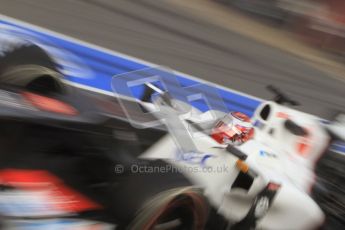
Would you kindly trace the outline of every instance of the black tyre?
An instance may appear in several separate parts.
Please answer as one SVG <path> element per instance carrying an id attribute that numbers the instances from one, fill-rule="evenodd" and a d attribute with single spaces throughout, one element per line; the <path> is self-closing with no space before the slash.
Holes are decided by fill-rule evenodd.
<path id="1" fill-rule="evenodd" d="M 176 171 L 161 173 L 157 172 L 149 173 L 133 173 L 133 169 L 131 173 L 121 178 L 118 185 L 113 191 L 113 203 L 115 207 L 113 214 L 123 222 L 125 227 L 119 229 L 142 230 L 152 230 L 156 229 L 167 230 L 203 230 L 208 218 L 208 204 L 201 191 L 192 186 L 190 182 L 181 174 Z M 139 163 L 147 167 L 169 167 L 168 163 L 159 160 Z"/>
<path id="2" fill-rule="evenodd" d="M 171 189 L 158 194 L 146 203 L 131 224 L 129 229 L 138 230 L 190 230 L 199 230 L 204 229 L 208 214 L 206 203 L 200 191 L 191 187 L 181 187 L 179 188 Z"/>
<path id="3" fill-rule="evenodd" d="M 62 76 L 59 72 L 53 60 L 43 49 L 36 45 L 32 44 L 25 44 L 12 49 L 0 57 L 0 84 L 6 84 L 24 88 L 42 93 L 52 92 L 62 92 L 64 87 L 61 81 Z"/>

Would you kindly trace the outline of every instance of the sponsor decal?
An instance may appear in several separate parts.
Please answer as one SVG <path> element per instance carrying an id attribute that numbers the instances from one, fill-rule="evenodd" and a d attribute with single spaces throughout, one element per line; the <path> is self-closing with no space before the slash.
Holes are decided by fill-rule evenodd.
<path id="1" fill-rule="evenodd" d="M 177 152 L 177 157 L 175 158 L 179 161 L 182 161 L 187 163 L 190 164 L 199 165 L 203 167 L 206 166 L 207 161 L 212 158 L 217 157 L 211 154 L 205 153 L 192 152 L 184 153 Z"/>
<path id="2" fill-rule="evenodd" d="M 272 153 L 266 152 L 268 151 L 260 150 L 259 155 L 263 157 L 268 157 L 277 158 L 277 155 Z"/>

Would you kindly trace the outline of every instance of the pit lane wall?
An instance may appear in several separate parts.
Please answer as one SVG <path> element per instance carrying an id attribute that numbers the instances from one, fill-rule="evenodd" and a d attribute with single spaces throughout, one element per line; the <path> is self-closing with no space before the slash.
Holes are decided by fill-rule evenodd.
<path id="1" fill-rule="evenodd" d="M 60 69 L 65 75 L 68 80 L 78 87 L 104 94 L 110 95 L 114 95 L 111 85 L 113 76 L 148 68 L 157 67 L 155 64 L 151 63 L 110 50 L 79 40 L 27 23 L 8 17 L 4 15 L 0 15 L 0 51 L 5 48 L 1 46 L 1 41 L 5 40 L 15 43 L 17 38 L 28 40 L 37 44 L 46 49 L 56 59 Z M 228 111 L 239 111 L 251 115 L 262 100 L 258 98 L 205 81 L 189 75 L 174 71 L 174 74 L 182 88 L 192 86 L 198 84 L 206 84 L 214 88 L 225 104 Z M 191 104 L 199 109 L 204 111 L 208 109 L 206 101 L 198 100 L 194 100 Z M 345 153 L 345 145 L 341 143 L 332 146 L 338 152 Z M 207 98 L 209 104 L 217 104 L 220 102 L 215 98 Z M 134 88 L 133 95 L 140 95 L 142 88 Z"/>

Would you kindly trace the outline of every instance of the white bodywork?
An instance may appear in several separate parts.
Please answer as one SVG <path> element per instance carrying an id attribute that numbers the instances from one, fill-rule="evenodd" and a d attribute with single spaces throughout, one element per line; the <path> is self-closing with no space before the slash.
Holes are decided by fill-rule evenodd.
<path id="1" fill-rule="evenodd" d="M 323 223 L 324 215 L 320 208 L 309 195 L 315 177 L 314 170 L 314 164 L 329 146 L 330 138 L 319 119 L 311 115 L 300 112 L 273 102 L 265 102 L 258 107 L 252 118 L 255 129 L 254 138 L 237 148 L 248 155 L 245 162 L 258 174 L 248 192 L 241 188 L 230 189 L 239 172 L 235 164 L 238 158 L 228 152 L 224 148 L 205 133 L 192 134 L 192 140 L 201 153 L 182 153 L 177 150 L 175 139 L 168 134 L 142 155 L 143 158 L 160 158 L 165 159 L 176 166 L 196 184 L 205 188 L 205 193 L 213 205 L 218 208 L 219 213 L 228 219 L 230 223 L 235 223 L 241 220 L 248 212 L 257 194 L 270 182 L 281 184 L 281 188 L 276 195 L 272 204 L 265 216 L 258 221 L 257 229 L 315 229 Z M 284 123 L 288 118 L 305 129 L 309 135 L 303 136 L 295 135 L 285 128 Z M 189 115 L 188 119 L 196 122 L 201 119 L 207 119 L 212 111 L 203 114 L 193 110 Z M 186 114 L 182 119 L 186 126 L 189 125 L 185 122 Z M 217 118 L 221 113 L 217 112 Z"/>

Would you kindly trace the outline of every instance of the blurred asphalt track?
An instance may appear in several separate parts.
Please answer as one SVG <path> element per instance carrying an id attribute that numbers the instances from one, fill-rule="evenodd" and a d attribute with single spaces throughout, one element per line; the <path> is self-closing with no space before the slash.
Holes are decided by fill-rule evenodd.
<path id="1" fill-rule="evenodd" d="M 345 80 L 337 80 L 330 74 L 306 64 L 294 55 L 272 47 L 240 34 L 217 26 L 195 17 L 179 5 L 171 4 L 171 0 L 37 0 L 0 0 L 0 13 L 92 43 L 180 71 L 231 88 L 265 99 L 271 98 L 271 94 L 264 89 L 267 84 L 273 84 L 285 90 L 296 99 L 302 102 L 301 110 L 328 118 L 334 109 L 345 111 Z"/>

